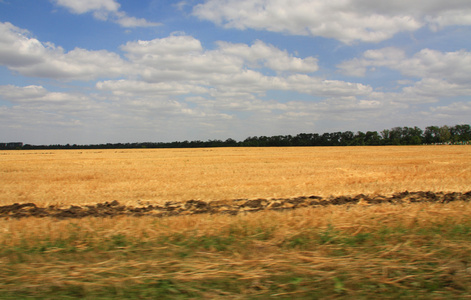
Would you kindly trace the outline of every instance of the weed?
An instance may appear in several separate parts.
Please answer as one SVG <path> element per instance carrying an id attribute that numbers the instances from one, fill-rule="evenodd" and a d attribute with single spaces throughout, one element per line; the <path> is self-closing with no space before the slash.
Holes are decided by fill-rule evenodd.
<path id="1" fill-rule="evenodd" d="M 161 238 L 159 243 L 163 245 L 175 245 L 179 247 L 179 248 L 190 249 L 193 251 L 196 249 L 212 250 L 217 251 L 224 251 L 228 249 L 228 247 L 234 243 L 235 239 L 233 236 L 216 236 L 212 235 L 204 236 L 197 236 L 190 234 L 177 233 L 172 235 Z M 178 251 L 183 257 L 188 255 L 187 251 Z"/>
<path id="2" fill-rule="evenodd" d="M 373 237 L 372 236 L 370 233 L 358 233 L 358 234 L 351 236 L 345 237 L 341 239 L 341 242 L 349 246 L 359 246 L 364 244 Z"/>
<path id="3" fill-rule="evenodd" d="M 328 224 L 328 225 L 327 229 L 319 233 L 318 238 L 320 244 L 326 244 L 333 243 L 337 242 L 338 233 L 332 224 Z"/>
<path id="4" fill-rule="evenodd" d="M 116 248 L 120 248 L 128 246 L 131 242 L 129 241 L 128 240 L 126 236 L 122 234 L 115 234 L 117 235 L 112 235 L 109 241 L 110 247 L 111 249 Z"/>
<path id="5" fill-rule="evenodd" d="M 338 294 L 343 294 L 345 291 L 344 283 L 343 282 L 340 278 L 336 277 L 333 277 L 334 285 L 334 292 Z"/>
<path id="6" fill-rule="evenodd" d="M 471 239 L 471 225 L 465 224 L 456 224 L 451 228 L 450 232 L 451 236 L 455 237 L 456 238 L 469 239 L 467 240 Z"/>

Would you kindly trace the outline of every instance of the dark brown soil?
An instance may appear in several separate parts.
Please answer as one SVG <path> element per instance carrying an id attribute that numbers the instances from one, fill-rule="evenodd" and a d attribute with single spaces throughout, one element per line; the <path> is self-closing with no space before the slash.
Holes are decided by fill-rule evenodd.
<path id="1" fill-rule="evenodd" d="M 370 205 L 386 203 L 395 204 L 401 204 L 421 202 L 446 203 L 456 201 L 471 201 L 471 191 L 465 193 L 457 192 L 449 193 L 425 191 L 411 192 L 406 191 L 388 196 L 377 195 L 371 196 L 361 194 L 354 196 L 321 197 L 317 196 L 304 196 L 293 198 L 267 199 L 245 199 L 205 201 L 195 200 L 180 202 L 167 202 L 163 205 L 150 205 L 137 207 L 121 205 L 118 201 L 99 203 L 95 205 L 77 206 L 73 205 L 68 208 L 61 208 L 57 206 L 39 207 L 33 203 L 14 204 L 0 207 L 0 218 L 49 217 L 60 219 L 91 217 L 138 216 L 149 216 L 162 217 L 197 214 L 225 214 L 236 215 L 243 212 L 255 212 L 265 210 L 291 210 L 303 207 L 313 207 L 332 205 Z"/>

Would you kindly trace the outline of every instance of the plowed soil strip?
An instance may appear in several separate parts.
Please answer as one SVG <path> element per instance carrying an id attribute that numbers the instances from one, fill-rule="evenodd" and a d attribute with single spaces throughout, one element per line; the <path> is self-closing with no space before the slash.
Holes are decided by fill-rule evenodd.
<path id="1" fill-rule="evenodd" d="M 303 207 L 311 207 L 333 205 L 372 205 L 385 203 L 396 204 L 404 204 L 420 202 L 445 203 L 456 201 L 471 201 L 471 191 L 465 193 L 457 192 L 447 193 L 426 191 L 410 192 L 406 191 L 388 196 L 377 195 L 371 196 L 361 194 L 354 196 L 321 197 L 317 196 L 304 196 L 292 198 L 268 199 L 246 199 L 203 201 L 199 200 L 190 200 L 182 202 L 166 202 L 163 206 L 155 205 L 150 205 L 138 207 L 121 205 L 118 201 L 107 202 L 94 205 L 77 206 L 73 205 L 68 208 L 61 208 L 57 206 L 40 207 L 33 203 L 14 204 L 0 207 L 0 218 L 50 217 L 60 219 L 74 219 L 87 217 L 146 216 L 164 217 L 197 214 L 225 214 L 236 215 L 243 212 L 254 212 L 266 210 L 291 210 Z"/>

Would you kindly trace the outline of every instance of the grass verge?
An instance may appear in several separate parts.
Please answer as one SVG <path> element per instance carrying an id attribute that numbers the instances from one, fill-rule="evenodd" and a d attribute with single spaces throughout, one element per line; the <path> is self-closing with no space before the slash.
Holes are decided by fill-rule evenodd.
<path id="1" fill-rule="evenodd" d="M 0 298 L 49 299 L 53 298 L 70 299 L 160 298 L 175 299 L 200 298 L 239 298 L 262 299 L 269 297 L 307 299 L 330 297 L 335 298 L 409 298 L 463 298 L 471 296 L 471 205 L 465 201 L 445 204 L 423 203 L 403 205 L 390 205 L 305 208 L 289 212 L 268 211 L 237 216 L 208 215 L 158 219 L 147 217 L 87 218 L 79 220 L 55 220 L 30 218 L 18 220 L 1 220 L 0 250 Z"/>

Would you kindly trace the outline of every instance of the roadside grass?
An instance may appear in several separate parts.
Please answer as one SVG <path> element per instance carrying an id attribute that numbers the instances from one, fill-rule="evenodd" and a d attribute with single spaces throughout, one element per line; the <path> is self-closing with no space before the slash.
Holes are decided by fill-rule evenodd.
<path id="1" fill-rule="evenodd" d="M 214 215 L 199 215 L 160 219 L 145 217 L 90 218 L 62 221 L 47 219 L 0 220 L 0 298 L 14 299 L 98 299 L 134 298 L 139 299 L 238 298 L 263 299 L 268 297 L 286 299 L 346 298 L 397 298 L 438 299 L 467 297 L 471 296 L 471 203 L 455 202 L 446 204 L 421 203 L 405 205 L 391 205 L 306 208 L 288 212 L 269 211 L 236 216 Z"/>

